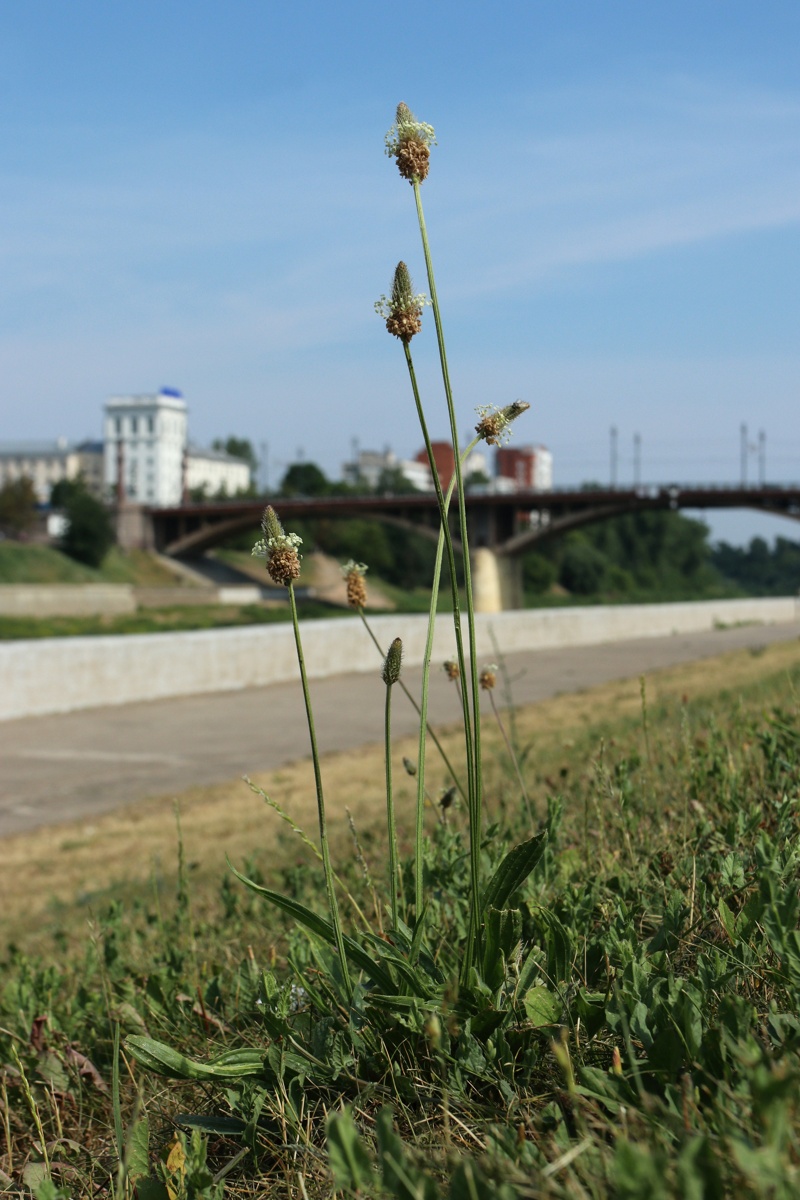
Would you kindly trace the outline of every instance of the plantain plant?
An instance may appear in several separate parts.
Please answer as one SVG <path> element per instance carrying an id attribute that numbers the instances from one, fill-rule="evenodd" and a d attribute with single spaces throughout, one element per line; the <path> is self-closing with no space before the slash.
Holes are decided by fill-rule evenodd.
<path id="1" fill-rule="evenodd" d="M 235 877 L 296 923 L 289 954 L 295 981 L 281 986 L 269 971 L 261 974 L 260 1027 L 248 1045 L 229 1048 L 209 1061 L 196 1062 L 164 1043 L 138 1035 L 127 1039 L 127 1051 L 146 1068 L 173 1078 L 232 1084 L 247 1080 L 269 1094 L 298 1085 L 356 1095 L 366 1082 L 399 1096 L 409 1079 L 438 1092 L 446 1075 L 449 1087 L 485 1086 L 492 1073 L 487 1064 L 507 1049 L 504 1031 L 529 1024 L 524 995 L 539 970 L 523 944 L 523 917 L 516 900 L 544 851 L 547 829 L 510 848 L 496 827 L 488 839 L 483 828 L 481 735 L 474 607 L 462 467 L 479 441 L 495 444 L 507 436 L 512 422 L 529 407 L 523 402 L 479 408 L 475 435 L 466 447 L 460 447 L 442 324 L 420 188 L 428 173 L 433 131 L 401 104 L 385 147 L 413 189 L 435 327 L 446 410 L 452 435 L 455 471 L 444 485 L 436 464 L 410 346 L 421 330 L 426 298 L 414 292 L 406 263 L 398 262 L 390 294 L 375 305 L 389 333 L 400 340 L 439 507 L 439 529 L 418 711 L 420 717 L 413 861 L 405 871 L 400 861 L 391 762 L 391 697 L 394 686 L 401 683 L 402 644 L 396 638 L 384 655 L 388 853 L 386 918 L 350 933 L 343 928 L 330 852 L 322 772 L 293 587 L 300 571 L 299 536 L 286 532 L 272 507 L 264 512 L 263 537 L 253 552 L 264 556 L 271 580 L 287 588 L 311 745 L 327 911 L 324 916 L 289 895 L 267 887 L 232 867 Z M 428 697 L 432 648 L 442 565 L 447 556 L 455 639 L 461 680 L 464 758 L 458 772 L 445 760 L 466 805 L 466 855 L 461 848 L 461 833 L 444 821 L 426 841 L 424 824 Z M 350 562 L 344 569 L 349 603 L 364 616 L 364 565 Z M 463 611 L 457 583 L 456 545 L 450 526 L 450 505 L 455 496 L 465 587 Z M 186 1117 L 186 1126 L 203 1127 L 203 1117 Z"/>

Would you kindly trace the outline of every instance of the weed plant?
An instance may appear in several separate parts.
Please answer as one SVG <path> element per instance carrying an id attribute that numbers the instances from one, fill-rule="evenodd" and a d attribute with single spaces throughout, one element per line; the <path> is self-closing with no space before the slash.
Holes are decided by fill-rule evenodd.
<path id="1" fill-rule="evenodd" d="M 484 759 L 468 542 L 457 436 L 444 339 L 420 192 L 434 133 L 401 104 L 386 149 L 414 190 L 456 468 L 447 489 L 438 478 L 409 343 L 421 331 L 423 305 L 402 262 L 379 312 L 400 342 L 437 489 L 440 525 L 421 698 L 415 812 L 397 812 L 392 765 L 391 694 L 403 674 L 399 640 L 386 649 L 386 868 L 369 863 L 359 839 L 352 863 L 332 863 L 323 777 L 295 597 L 300 540 L 267 508 L 261 550 L 272 580 L 287 589 L 305 701 L 315 780 L 319 841 L 300 835 L 314 859 L 273 886 L 250 865 L 224 883 L 221 919 L 203 924 L 195 918 L 180 836 L 177 896 L 170 913 L 153 904 L 136 914 L 112 908 L 99 923 L 81 965 L 46 965 L 12 952 L 3 991 L 2 1110 L 7 1186 L 22 1184 L 42 1200 L 86 1194 L 154 1200 L 255 1195 L 312 1197 L 339 1193 L 423 1198 L 796 1196 L 800 1188 L 797 1108 L 800 1097 L 800 975 L 798 811 L 800 737 L 794 691 L 765 718 L 734 704 L 716 717 L 683 705 L 668 729 L 642 690 L 642 726 L 618 745 L 600 744 L 589 770 L 542 788 L 510 726 L 499 725 L 506 778 Z M 433 809 L 426 787 L 427 687 L 441 563 L 456 581 L 451 498 L 464 560 L 465 610 L 454 582 L 450 593 L 464 739 L 454 785 Z M 527 405 L 481 410 L 476 439 L 498 441 Z"/>

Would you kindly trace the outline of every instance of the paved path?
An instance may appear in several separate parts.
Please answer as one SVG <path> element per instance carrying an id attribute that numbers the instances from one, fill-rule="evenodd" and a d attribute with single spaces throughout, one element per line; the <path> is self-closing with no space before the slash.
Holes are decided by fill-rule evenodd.
<path id="1" fill-rule="evenodd" d="M 150 796 L 179 793 L 194 785 L 210 784 L 272 768 L 309 756 L 301 692 L 298 684 L 278 684 L 270 687 L 133 704 L 0 723 L 0 838 L 44 825 L 98 814 Z M 516 704 L 528 704 L 559 694 L 736 649 L 798 639 L 800 628 L 795 625 L 753 626 L 591 646 L 518 653 L 507 661 Z M 311 681 L 318 736 L 322 752 L 382 741 L 384 690 L 376 653 L 376 672 Z M 453 687 L 438 669 L 431 683 L 430 716 L 432 723 L 454 723 L 459 714 Z M 400 692 L 393 703 L 393 728 L 398 735 L 416 729 L 416 715 Z M 403 676 L 412 693 L 419 690 L 420 670 L 411 668 Z"/>

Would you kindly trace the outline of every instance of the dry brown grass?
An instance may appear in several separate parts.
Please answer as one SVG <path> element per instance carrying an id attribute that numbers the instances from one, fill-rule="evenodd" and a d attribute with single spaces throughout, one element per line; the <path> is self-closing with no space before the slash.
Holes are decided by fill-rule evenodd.
<path id="1" fill-rule="evenodd" d="M 55 923 L 68 931 L 81 931 L 92 903 L 146 886 L 154 871 L 173 874 L 177 850 L 173 797 L 165 795 L 90 821 L 48 827 L 4 840 L 0 892 L 0 940 L 35 941 Z M 200 895 L 203 881 L 216 886 L 226 870 L 226 855 L 237 865 L 256 852 L 265 870 L 282 866 L 297 848 L 298 858 L 308 856 L 298 841 L 284 839 L 288 827 L 238 778 L 222 785 L 191 789 L 178 797 L 186 858 L 194 867 L 194 878 Z M 550 759 L 569 750 L 577 737 L 585 737 L 596 726 L 640 713 L 640 680 L 631 679 L 552 699 L 517 711 L 518 740 Z M 647 678 L 648 704 L 686 695 L 692 699 L 747 687 L 800 664 L 800 642 L 776 643 L 756 653 L 747 650 L 656 672 Z M 334 840 L 350 842 L 344 808 L 349 808 L 360 832 L 383 828 L 384 808 L 382 748 L 367 747 L 325 757 L 323 774 Z M 313 838 L 316 831 L 316 805 L 310 761 L 306 760 L 253 779 Z M 416 740 L 411 738 L 395 743 L 397 812 L 408 811 L 413 803 L 413 785 L 400 766 L 401 756 L 416 757 Z M 435 750 L 429 750 L 429 787 L 433 795 L 448 782 Z M 503 755 L 494 723 L 486 716 L 486 760 L 489 766 Z M 460 734 L 457 726 L 443 732 L 443 741 L 454 762 L 460 761 Z"/>

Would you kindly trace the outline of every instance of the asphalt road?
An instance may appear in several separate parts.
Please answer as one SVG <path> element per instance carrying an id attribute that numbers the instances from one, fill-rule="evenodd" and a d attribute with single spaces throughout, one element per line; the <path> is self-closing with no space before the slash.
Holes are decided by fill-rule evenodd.
<path id="1" fill-rule="evenodd" d="M 309 756 L 301 688 L 295 683 L 0 722 L 0 838 L 41 826 L 91 816 L 152 796 L 177 794 L 192 786 L 216 783 L 280 766 Z M 742 648 L 798 639 L 800 626 L 792 624 L 744 627 L 573 648 L 517 653 L 505 662 L 513 683 L 513 702 L 524 705 L 563 693 Z M 324 753 L 382 741 L 384 691 L 377 654 L 375 674 L 358 674 L 311 682 L 319 745 Z M 433 673 L 429 716 L 432 724 L 457 722 L 460 713 L 453 687 L 438 669 Z M 417 717 L 399 691 L 393 705 L 393 729 L 398 735 L 415 731 Z M 420 670 L 410 668 L 402 677 L 413 693 L 419 690 Z"/>

